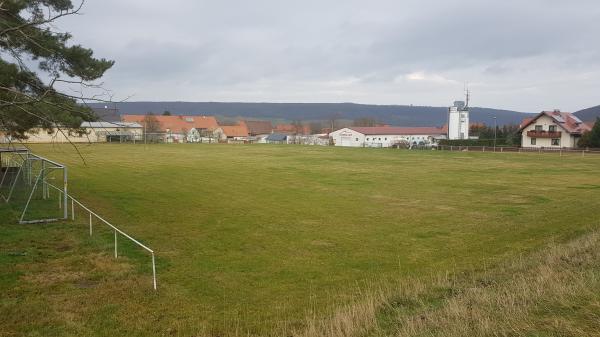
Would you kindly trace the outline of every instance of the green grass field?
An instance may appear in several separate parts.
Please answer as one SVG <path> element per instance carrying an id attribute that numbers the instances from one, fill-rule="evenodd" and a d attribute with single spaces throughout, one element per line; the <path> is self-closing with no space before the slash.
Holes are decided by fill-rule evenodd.
<path id="1" fill-rule="evenodd" d="M 80 212 L 76 223 L 19 226 L 13 223 L 14 213 L 5 205 L 0 206 L 0 267 L 7 271 L 0 276 L 0 292 L 4 294 L 0 304 L 0 336 L 25 335 L 132 335 L 266 335 L 276 331 L 304 327 L 307 318 L 327 317 L 340 306 L 361 299 L 364 290 L 409 278 L 424 278 L 438 273 L 482 270 L 555 242 L 561 242 L 600 227 L 600 156 L 559 156 L 554 154 L 468 153 L 260 145 L 104 145 L 80 146 L 85 165 L 71 146 L 33 146 L 35 152 L 69 165 L 70 192 L 110 221 L 157 251 L 159 292 L 152 292 L 149 257 L 134 246 L 123 243 L 120 259 L 113 261 L 111 231 L 98 231 L 91 239 L 87 234 L 87 215 Z"/>

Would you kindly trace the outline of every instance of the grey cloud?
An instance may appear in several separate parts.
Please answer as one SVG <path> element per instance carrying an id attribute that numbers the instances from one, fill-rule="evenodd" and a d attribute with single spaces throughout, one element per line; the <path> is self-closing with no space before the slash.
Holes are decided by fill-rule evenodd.
<path id="1" fill-rule="evenodd" d="M 123 97 L 135 92 L 135 98 L 151 100 L 350 101 L 389 104 L 446 104 L 462 93 L 462 82 L 473 82 L 477 105 L 536 111 L 549 104 L 566 109 L 573 109 L 599 104 L 591 94 L 600 84 L 596 74 L 600 73 L 600 47 L 596 42 L 600 29 L 600 6 L 594 1 L 582 0 L 570 2 L 555 0 L 502 1 L 482 0 L 384 0 L 367 2 L 358 0 L 306 1 L 259 0 L 255 1 L 195 1 L 174 0 L 165 7 L 164 2 L 145 0 L 89 0 L 86 4 L 85 15 L 65 20 L 59 27 L 73 32 L 78 41 L 93 48 L 99 56 L 115 59 L 117 65 L 107 74 L 106 83 Z M 558 77 L 579 93 L 572 95 L 555 82 Z M 528 90 L 528 100 L 515 96 L 516 90 Z"/>

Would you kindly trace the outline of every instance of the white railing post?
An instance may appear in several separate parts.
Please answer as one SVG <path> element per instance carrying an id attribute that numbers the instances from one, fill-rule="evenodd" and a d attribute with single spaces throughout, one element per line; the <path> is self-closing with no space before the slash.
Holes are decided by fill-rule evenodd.
<path id="1" fill-rule="evenodd" d="M 73 199 L 71 197 L 71 215 L 72 215 L 71 217 L 74 222 L 75 219 L 75 208 Z"/>
<path id="2" fill-rule="evenodd" d="M 152 255 L 152 259 L 153 277 L 153 286 L 154 290 L 157 290 L 156 271 L 155 260 L 155 256 L 153 252 Z"/>
<path id="3" fill-rule="evenodd" d="M 63 216 L 66 221 L 68 218 L 68 208 L 67 204 L 68 200 L 68 181 L 67 168 L 65 165 L 63 168 L 63 179 L 64 199 L 64 212 Z"/>
<path id="4" fill-rule="evenodd" d="M 120 234 L 134 243 L 152 255 L 153 288 L 157 290 L 156 264 L 155 259 L 155 255 L 154 251 L 110 223 L 104 219 L 70 195 L 68 195 L 72 202 L 71 207 L 73 211 L 75 202 L 81 207 L 83 211 L 89 213 L 89 225 L 90 237 L 93 233 L 93 217 L 95 217 L 100 221 L 104 223 L 114 231 L 114 241 L 115 239 L 114 254 L 115 258 L 118 258 L 118 235 Z M 55 189 L 59 192 L 59 203 L 62 196 L 63 191 L 57 187 L 49 183 L 48 182 L 48 187 L 51 187 Z M 64 203 L 60 206 L 68 209 L 68 204 Z M 74 210 L 72 213 L 74 214 Z"/>

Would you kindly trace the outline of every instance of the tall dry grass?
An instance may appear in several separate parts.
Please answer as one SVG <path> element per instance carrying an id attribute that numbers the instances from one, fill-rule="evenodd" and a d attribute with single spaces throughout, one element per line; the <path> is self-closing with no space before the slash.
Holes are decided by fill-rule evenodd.
<path id="1" fill-rule="evenodd" d="M 527 255 L 486 271 L 451 277 L 447 274 L 425 280 L 419 279 L 403 280 L 392 285 L 366 291 L 363 300 L 343 307 L 326 319 L 308 318 L 304 329 L 284 333 L 296 337 L 407 336 L 600 336 L 600 232 L 595 231 L 567 243 L 552 245 L 537 253 Z"/>

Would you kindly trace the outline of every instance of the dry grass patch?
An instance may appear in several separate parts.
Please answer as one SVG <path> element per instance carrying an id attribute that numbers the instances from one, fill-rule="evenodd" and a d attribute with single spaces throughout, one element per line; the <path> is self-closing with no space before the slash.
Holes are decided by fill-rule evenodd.
<path id="1" fill-rule="evenodd" d="M 463 273 L 452 277 L 447 274 L 425 280 L 421 279 L 403 280 L 393 286 L 379 287 L 366 291 L 363 299 L 353 304 L 345 306 L 327 319 L 308 318 L 305 329 L 292 332 L 292 336 L 303 337 L 395 336 L 399 337 L 430 336 L 458 337 L 463 336 L 600 336 L 600 232 L 596 231 L 564 244 L 554 244 L 537 253 L 522 257 L 482 272 Z"/>

